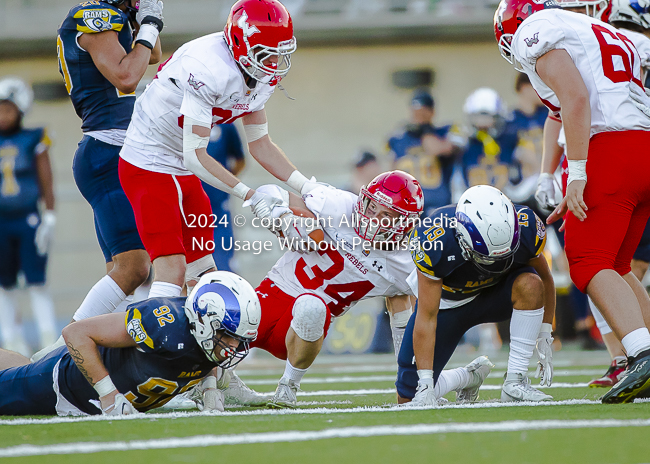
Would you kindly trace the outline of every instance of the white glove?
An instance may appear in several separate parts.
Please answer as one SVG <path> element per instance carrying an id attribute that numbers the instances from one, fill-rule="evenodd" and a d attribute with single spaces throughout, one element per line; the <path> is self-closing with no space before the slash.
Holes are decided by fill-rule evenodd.
<path id="1" fill-rule="evenodd" d="M 216 377 L 210 374 L 199 383 L 196 388 L 201 394 L 199 398 L 192 398 L 196 401 L 197 406 L 200 411 L 215 412 L 213 411 L 223 412 L 225 403 L 224 390 L 218 388 Z"/>
<path id="2" fill-rule="evenodd" d="M 425 407 L 437 406 L 437 399 L 435 395 L 434 388 L 434 384 L 433 379 L 420 379 L 418 382 L 418 386 L 415 395 L 413 399 L 408 405 L 412 407 Z"/>
<path id="3" fill-rule="evenodd" d="M 116 394 L 114 404 L 103 410 L 103 414 L 111 416 L 128 415 L 134 415 L 139 413 L 129 401 L 125 397 L 123 394 Z"/>
<path id="4" fill-rule="evenodd" d="M 629 86 L 630 92 L 630 96 L 634 105 L 647 116 L 650 117 L 650 95 L 648 90 L 644 89 L 643 90 L 637 85 L 631 82 Z"/>
<path id="5" fill-rule="evenodd" d="M 545 386 L 550 387 L 553 379 L 553 366 L 552 361 L 553 353 L 552 344 L 554 339 L 551 334 L 552 328 L 551 324 L 543 323 L 537 339 L 535 352 L 536 351 L 538 358 L 538 364 L 535 376 L 535 378 L 540 378 L 540 386 Z"/>
<path id="6" fill-rule="evenodd" d="M 54 228 L 56 224 L 56 214 L 51 210 L 45 210 L 41 218 L 41 222 L 36 231 L 35 237 L 34 241 L 39 255 L 43 256 L 48 253 L 54 233 Z"/>
<path id="7" fill-rule="evenodd" d="M 139 8 L 136 17 L 136 22 L 141 25 L 146 24 L 152 24 L 161 32 L 163 28 L 163 2 L 160 0 L 140 0 Z"/>
<path id="8" fill-rule="evenodd" d="M 555 178 L 553 174 L 545 173 L 541 173 L 538 179 L 537 189 L 535 193 L 535 198 L 538 204 L 541 209 L 554 210 L 558 204 L 555 200 Z"/>
<path id="9" fill-rule="evenodd" d="M 243 203 L 243 207 L 250 206 L 254 215 L 261 220 L 271 218 L 271 212 L 274 208 L 279 207 L 283 208 L 283 213 L 288 212 L 289 196 L 288 192 L 275 184 L 267 184 L 257 188 L 251 198 Z M 268 228 L 274 232 L 272 228 Z"/>

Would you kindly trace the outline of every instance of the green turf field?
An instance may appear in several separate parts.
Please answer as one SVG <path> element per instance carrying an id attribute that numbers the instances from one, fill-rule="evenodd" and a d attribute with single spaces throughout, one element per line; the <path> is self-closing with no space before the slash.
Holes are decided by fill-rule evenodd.
<path id="1" fill-rule="evenodd" d="M 558 403 L 535 406 L 504 406 L 499 403 L 501 379 L 505 370 L 507 355 L 505 351 L 491 357 L 497 366 L 485 382 L 479 404 L 454 406 L 454 394 L 448 395 L 449 405 L 435 409 L 411 410 L 395 407 L 393 389 L 395 365 L 393 355 L 321 357 L 303 380 L 298 410 L 285 411 L 233 408 L 220 415 L 203 415 L 197 412 L 162 412 L 134 418 L 106 420 L 102 418 L 4 418 L 0 423 L 0 458 L 33 463 L 81 462 L 107 463 L 145 460 L 149 462 L 207 462 L 212 461 L 274 463 L 346 463 L 405 462 L 504 463 L 508 462 L 627 463 L 650 462 L 650 403 L 623 405 L 600 405 L 597 398 L 607 390 L 586 388 L 586 382 L 603 374 L 609 361 L 606 352 L 580 352 L 566 348 L 556 353 L 554 386 L 546 390 Z M 252 387 L 263 392 L 273 391 L 283 369 L 284 364 L 261 354 L 238 369 L 241 377 Z M 452 360 L 450 368 L 464 365 L 477 355 L 460 352 Z"/>

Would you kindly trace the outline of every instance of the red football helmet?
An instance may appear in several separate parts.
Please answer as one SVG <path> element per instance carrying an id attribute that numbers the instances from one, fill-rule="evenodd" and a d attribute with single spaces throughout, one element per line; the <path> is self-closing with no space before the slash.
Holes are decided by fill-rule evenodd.
<path id="1" fill-rule="evenodd" d="M 564 8 L 585 7 L 587 16 L 588 15 L 604 22 L 607 22 L 610 8 L 609 0 L 555 0 L 561 6 L 559 7 Z M 602 17 L 604 13 L 606 17 Z"/>
<path id="2" fill-rule="evenodd" d="M 355 214 L 354 230 L 363 240 L 382 242 L 402 242 L 416 224 L 416 220 L 423 211 L 424 197 L 420 184 L 414 177 L 404 171 L 392 171 L 381 174 L 373 179 L 368 185 L 361 188 L 354 210 Z M 381 219 L 371 216 L 368 210 L 371 202 L 398 213 L 399 217 L 392 220 L 385 218 Z"/>
<path id="3" fill-rule="evenodd" d="M 296 40 L 293 34 L 293 26 L 291 16 L 285 7 L 278 0 L 239 0 L 232 7 L 224 31 L 227 44 L 234 59 L 248 75 L 261 82 L 276 85 L 288 72 L 291 66 L 290 56 L 296 49 Z M 277 57 L 277 61 L 271 58 Z"/>
<path id="4" fill-rule="evenodd" d="M 510 64 L 514 64 L 511 49 L 511 41 L 517 29 L 522 22 L 534 13 L 549 8 L 558 8 L 559 4 L 554 0 L 501 0 L 494 17 L 494 23 L 495 35 L 501 54 Z"/>

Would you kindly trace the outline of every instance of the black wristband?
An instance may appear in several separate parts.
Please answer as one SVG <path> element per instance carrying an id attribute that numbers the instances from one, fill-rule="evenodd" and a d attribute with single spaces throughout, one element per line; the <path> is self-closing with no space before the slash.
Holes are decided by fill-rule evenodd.
<path id="1" fill-rule="evenodd" d="M 156 17 L 152 16 L 147 16 L 142 20 L 141 25 L 148 24 L 154 25 L 160 33 L 163 29 L 163 21 L 160 19 Z"/>

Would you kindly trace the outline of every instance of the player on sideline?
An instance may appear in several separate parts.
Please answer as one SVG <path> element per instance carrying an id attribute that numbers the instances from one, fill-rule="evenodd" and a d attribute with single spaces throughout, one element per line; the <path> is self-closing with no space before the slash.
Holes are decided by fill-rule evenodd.
<path id="1" fill-rule="evenodd" d="M 296 48 L 291 18 L 285 7 L 276 0 L 241 0 L 233 5 L 224 31 L 205 36 L 183 45 L 160 67 L 156 77 L 137 100 L 133 118 L 129 126 L 119 165 L 120 180 L 133 208 L 139 233 L 153 263 L 155 278 L 149 296 L 178 296 L 184 284 L 191 288 L 202 274 L 216 267 L 211 252 L 204 244 L 213 239 L 210 203 L 201 185 L 200 180 L 244 200 L 251 200 L 254 213 L 261 217 L 269 216 L 272 200 L 246 186 L 209 155 L 206 150 L 212 125 L 232 122 L 242 117 L 250 153 L 268 171 L 298 191 L 314 184 L 301 175 L 269 137 L 264 105 L 291 66 L 290 56 Z"/>
<path id="2" fill-rule="evenodd" d="M 158 36 L 163 27 L 162 2 L 158 0 L 106 0 L 81 3 L 71 9 L 58 30 L 57 45 L 60 71 L 76 112 L 82 120 L 83 137 L 75 154 L 73 169 L 75 181 L 81 193 L 93 209 L 96 233 L 107 264 L 107 275 L 94 285 L 73 316 L 73 321 L 112 312 L 139 286 L 146 280 L 150 269 L 150 262 L 139 237 L 131 207 L 119 182 L 118 169 L 119 154 L 132 113 L 135 101 L 135 90 L 148 65 L 157 63 L 162 55 Z M 34 355 L 36 360 L 53 347 L 49 347 Z M 64 341 L 60 338 L 56 345 L 62 345 Z"/>
<path id="3" fill-rule="evenodd" d="M 560 9 L 556 2 L 537 3 L 531 0 L 502 0 L 495 14 L 495 34 L 502 56 L 527 74 L 544 103 L 557 114 L 561 112 L 566 135 L 569 172 L 566 196 L 546 221 L 551 223 L 567 214 L 565 240 L 572 279 L 578 288 L 590 296 L 622 343 L 629 358 L 626 375 L 601 398 L 604 403 L 630 402 L 650 389 L 650 334 L 646 326 L 650 319 L 650 298 L 636 277 L 631 273 L 630 264 L 650 215 L 650 185 L 645 174 L 650 166 L 650 120 L 642 108 L 650 105 L 640 80 L 640 56 L 628 37 L 614 28 L 588 16 Z M 602 236 L 602 224 L 608 224 L 607 237 Z M 617 68 L 614 62 L 623 64 L 623 68 Z"/>
<path id="4" fill-rule="evenodd" d="M 67 346 L 57 348 L 39 361 L 29 364 L 29 360 L 16 353 L 0 349 L 0 415 L 75 415 L 96 414 L 121 415 L 147 411 L 164 405 L 171 399 L 197 385 L 216 366 L 226 368 L 236 365 L 248 354 L 250 342 L 255 339 L 260 319 L 259 301 L 252 286 L 239 276 L 220 270 L 203 276 L 189 297 L 155 298 L 130 305 L 125 315 L 116 313 L 89 318 L 67 326 L 63 332 Z M 216 379 L 211 386 L 203 381 L 203 388 L 217 389 Z"/>
<path id="5" fill-rule="evenodd" d="M 380 296 L 386 298 L 396 352 L 400 346 L 405 326 L 411 313 L 412 291 L 406 280 L 414 266 L 409 255 L 407 237 L 424 206 L 422 189 L 413 176 L 401 171 L 382 173 L 361 189 L 359 196 L 346 191 L 323 186 L 315 188 L 291 205 L 325 220 L 320 222 L 324 230 L 324 240 L 319 243 L 318 250 L 303 254 L 288 250 L 256 289 L 262 309 L 259 337 L 251 346 L 261 348 L 286 361 L 285 371 L 268 406 L 273 408 L 296 407 L 296 396 L 301 380 L 320 351 L 332 317 L 340 317 L 360 300 Z M 486 357 L 480 357 L 465 367 L 444 372 L 445 382 L 441 395 L 456 389 L 461 400 L 475 400 L 480 386 L 493 365 Z M 286 191 L 275 185 L 266 185 L 258 189 L 277 198 L 286 197 Z M 282 207 L 276 206 L 273 210 L 274 218 L 284 214 Z"/>
<path id="6" fill-rule="evenodd" d="M 52 344 L 58 336 L 53 300 L 46 286 L 46 269 L 48 254 L 56 221 L 52 174 L 49 153 L 51 141 L 45 128 L 23 128 L 23 118 L 32 105 L 33 94 L 29 85 L 16 77 L 7 77 L 0 80 L 0 204 L 0 328 L 5 348 L 22 352 L 28 352 L 23 336 L 23 328 L 17 321 L 17 277 L 20 270 L 24 273 L 30 295 L 33 314 L 40 336 L 40 347 Z M 41 200 L 44 207 L 41 215 L 38 207 Z"/>
<path id="7" fill-rule="evenodd" d="M 418 306 L 407 326 L 398 360 L 397 392 L 400 404 L 410 401 L 416 405 L 431 405 L 439 396 L 434 389 L 440 381 L 439 376 L 465 332 L 480 323 L 505 321 L 510 318 L 510 354 L 500 401 L 545 401 L 553 398 L 531 386 L 527 374 L 529 362 L 536 347 L 539 360 L 538 372 L 542 385 L 550 386 L 552 381 L 552 323 L 555 311 L 555 288 L 550 270 L 542 252 L 546 242 L 546 233 L 543 223 L 530 208 L 512 204 L 504 194 L 494 187 L 481 185 L 468 189 L 460 198 L 457 206 L 450 205 L 436 210 L 430 218 L 442 218 L 433 227 L 421 226 L 414 231 L 412 256 L 417 268 Z"/>

